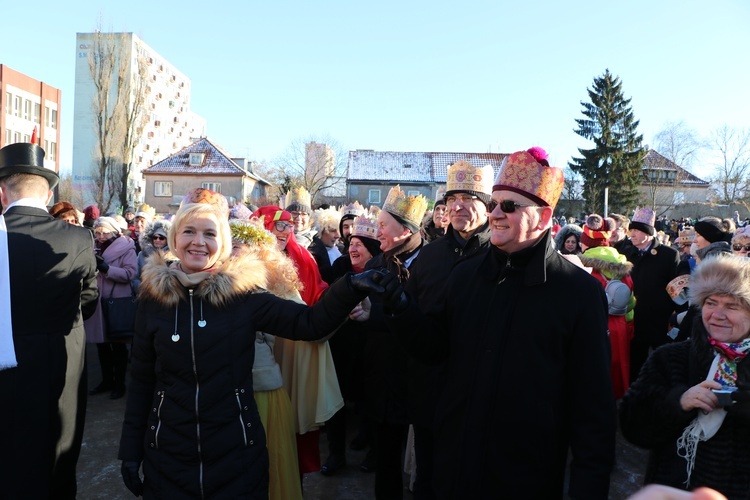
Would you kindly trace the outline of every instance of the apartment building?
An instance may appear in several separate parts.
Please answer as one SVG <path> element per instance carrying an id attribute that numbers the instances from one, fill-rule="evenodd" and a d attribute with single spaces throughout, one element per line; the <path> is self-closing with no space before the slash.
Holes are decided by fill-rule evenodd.
<path id="1" fill-rule="evenodd" d="M 0 64 L 0 147 L 19 142 L 31 142 L 35 127 L 37 131 L 37 142 L 46 152 L 44 167 L 59 172 L 61 91 L 45 83 L 10 68 L 6 65 Z"/>
<path id="2" fill-rule="evenodd" d="M 132 88 L 137 88 L 136 82 L 141 78 L 138 70 L 140 62 L 146 65 L 146 81 L 144 86 L 146 122 L 143 132 L 133 149 L 131 177 L 128 181 L 129 204 L 136 206 L 143 202 L 145 197 L 145 181 L 142 174 L 143 170 L 189 145 L 197 138 L 206 135 L 206 121 L 191 110 L 191 80 L 133 33 L 113 33 L 112 35 L 121 49 L 121 58 L 129 62 L 126 77 Z M 89 60 L 96 34 L 92 33 L 78 33 L 76 37 L 76 53 L 72 179 L 74 188 L 81 191 L 86 202 L 92 202 L 92 170 L 97 159 L 96 147 L 97 140 L 92 103 L 96 92 L 90 69 Z M 105 207 L 113 210 L 119 207 Z"/>

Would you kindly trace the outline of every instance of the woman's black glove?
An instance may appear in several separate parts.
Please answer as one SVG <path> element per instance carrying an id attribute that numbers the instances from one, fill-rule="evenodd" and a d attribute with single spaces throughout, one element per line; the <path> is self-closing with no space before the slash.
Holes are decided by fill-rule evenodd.
<path id="1" fill-rule="evenodd" d="M 104 260 L 102 256 L 97 254 L 95 256 L 98 270 L 103 273 L 107 273 L 110 266 Z"/>
<path id="2" fill-rule="evenodd" d="M 141 496 L 143 492 L 143 483 L 139 474 L 140 462 L 134 461 L 123 461 L 121 467 L 121 473 L 125 486 L 137 497 Z"/>
<path id="3" fill-rule="evenodd" d="M 397 314 L 406 309 L 408 302 L 402 286 L 397 276 L 393 273 L 374 270 L 369 270 L 362 273 L 349 276 L 349 284 L 356 290 L 368 293 L 382 300 L 386 308 L 393 314 Z"/>

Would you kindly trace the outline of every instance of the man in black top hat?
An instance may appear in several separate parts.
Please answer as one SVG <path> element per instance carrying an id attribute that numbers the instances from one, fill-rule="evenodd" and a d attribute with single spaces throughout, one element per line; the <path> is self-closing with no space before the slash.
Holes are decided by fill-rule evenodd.
<path id="1" fill-rule="evenodd" d="M 44 150 L 35 144 L 17 143 L 0 149 L 0 200 L 5 210 L 0 225 L 0 258 L 0 286 L 9 291 L 9 297 L 0 301 L 0 326 L 0 338 L 5 349 L 0 348 L 0 365 L 7 368 L 0 371 L 0 486 L 3 498 L 76 498 L 75 469 L 81 446 L 86 400 L 86 379 L 84 370 L 85 338 L 83 320 L 94 312 L 98 296 L 92 235 L 87 229 L 56 220 L 47 212 L 46 205 L 58 180 L 57 174 L 43 166 Z"/>

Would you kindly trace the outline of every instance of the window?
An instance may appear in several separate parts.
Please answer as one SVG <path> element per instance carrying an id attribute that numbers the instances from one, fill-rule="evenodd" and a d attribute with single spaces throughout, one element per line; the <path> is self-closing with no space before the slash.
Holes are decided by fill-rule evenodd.
<path id="1" fill-rule="evenodd" d="M 420 195 L 421 193 L 417 190 L 408 190 L 407 192 L 407 196 L 413 196 L 415 197 Z"/>
<path id="2" fill-rule="evenodd" d="M 49 127 L 50 125 L 50 117 L 51 113 L 49 112 L 51 111 L 49 107 L 45 106 L 45 126 Z"/>
<path id="3" fill-rule="evenodd" d="M 14 141 L 12 142 L 16 143 L 21 142 L 21 133 L 19 132 L 14 132 Z"/>
<path id="4" fill-rule="evenodd" d="M 35 103 L 34 106 L 34 117 L 33 121 L 38 124 L 42 122 L 40 122 L 41 112 L 41 106 L 39 103 Z"/>
<path id="5" fill-rule="evenodd" d="M 46 152 L 47 154 L 47 158 L 51 161 L 56 161 L 57 151 L 57 144 L 54 142 L 50 142 L 49 148 Z"/>
<path id="6" fill-rule="evenodd" d="M 211 182 L 203 182 L 201 185 L 202 188 L 217 192 L 217 193 L 221 193 L 221 183 Z"/>
<path id="7" fill-rule="evenodd" d="M 6 136 L 5 145 L 11 144 L 12 143 L 13 133 L 10 129 L 6 129 Z"/>
<path id="8" fill-rule="evenodd" d="M 204 153 L 190 153 L 189 160 L 189 165 L 192 166 L 202 166 L 204 161 L 205 155 Z"/>
<path id="9" fill-rule="evenodd" d="M 30 141 L 30 135 L 24 133 L 22 139 L 24 143 L 29 143 Z"/>
<path id="10" fill-rule="evenodd" d="M 381 194 L 380 190 L 376 189 L 371 189 L 369 190 L 368 199 L 368 203 L 371 204 L 380 204 L 381 200 Z"/>
<path id="11" fill-rule="evenodd" d="M 684 203 L 685 201 L 685 196 L 684 192 L 676 192 L 674 193 L 673 194 L 673 204 L 675 205 L 679 205 Z"/>
<path id="12" fill-rule="evenodd" d="M 6 113 L 10 115 L 12 114 L 13 102 L 13 96 L 11 93 L 7 93 L 6 108 Z"/>
<path id="13" fill-rule="evenodd" d="M 51 124 L 50 126 L 55 129 L 57 128 L 57 125 L 58 111 L 54 109 L 52 110 L 51 111 Z"/>
<path id="14" fill-rule="evenodd" d="M 172 197 L 172 181 L 156 181 L 154 185 L 154 196 L 167 197 Z"/>
<path id="15" fill-rule="evenodd" d="M 15 96 L 14 99 L 14 116 L 21 117 L 22 98 L 19 96 Z"/>
<path id="16" fill-rule="evenodd" d="M 28 100 L 24 100 L 23 114 L 23 118 L 26 120 L 30 120 L 31 118 L 31 101 L 27 99 Z"/>

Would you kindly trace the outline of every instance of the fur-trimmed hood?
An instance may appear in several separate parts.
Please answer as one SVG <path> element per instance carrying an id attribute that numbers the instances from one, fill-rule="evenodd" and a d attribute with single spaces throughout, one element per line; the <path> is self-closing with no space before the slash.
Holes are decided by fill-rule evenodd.
<path id="1" fill-rule="evenodd" d="M 152 238 L 156 232 L 165 236 L 167 236 L 171 227 L 171 221 L 161 220 L 162 219 L 151 222 L 139 236 L 139 242 L 141 250 L 144 251 L 147 255 L 156 251 L 156 248 L 153 244 Z"/>
<path id="2" fill-rule="evenodd" d="M 577 238 L 580 242 L 580 236 L 582 232 L 582 228 L 575 224 L 570 223 L 560 228 L 560 229 L 554 237 L 555 247 L 558 251 L 564 250 L 564 243 L 567 238 L 572 235 L 576 235 Z"/>
<path id="3" fill-rule="evenodd" d="M 216 307 L 225 306 L 237 297 L 246 293 L 265 289 L 267 282 L 267 273 L 265 264 L 259 260 L 246 255 L 245 256 L 233 257 L 221 264 L 219 269 L 214 272 L 207 278 L 195 286 L 193 295 Z M 174 261 L 169 261 L 171 254 L 163 255 L 159 252 L 155 252 L 147 259 L 147 263 L 142 272 L 142 283 L 139 289 L 139 297 L 143 299 L 153 301 L 167 307 L 171 307 L 188 298 L 188 288 L 181 284 L 178 277 L 179 272 Z"/>
<path id="4" fill-rule="evenodd" d="M 587 250 L 579 256 L 584 266 L 593 268 L 606 276 L 610 279 L 614 278 L 618 279 L 632 272 L 633 264 L 629 262 L 612 247 L 594 247 Z"/>

